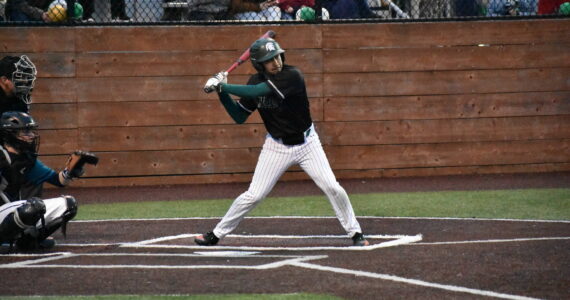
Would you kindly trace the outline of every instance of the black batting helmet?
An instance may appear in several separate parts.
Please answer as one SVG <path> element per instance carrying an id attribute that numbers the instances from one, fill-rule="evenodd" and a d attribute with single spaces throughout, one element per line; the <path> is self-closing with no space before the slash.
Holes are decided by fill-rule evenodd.
<path id="1" fill-rule="evenodd" d="M 34 119 L 28 113 L 13 111 L 3 113 L 0 117 L 0 138 L 3 144 L 7 144 L 21 153 L 33 154 L 37 154 L 39 149 L 40 137 L 37 130 L 38 126 Z"/>
<path id="2" fill-rule="evenodd" d="M 263 63 L 272 59 L 277 55 L 281 55 L 282 61 L 285 61 L 284 51 L 276 41 L 270 38 L 263 38 L 255 41 L 250 48 L 250 59 L 255 69 L 259 72 L 263 72 L 264 70 Z"/>

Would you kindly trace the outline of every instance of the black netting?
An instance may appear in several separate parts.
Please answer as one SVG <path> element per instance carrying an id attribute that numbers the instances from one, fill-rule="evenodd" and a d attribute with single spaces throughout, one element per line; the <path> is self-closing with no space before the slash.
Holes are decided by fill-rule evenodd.
<path id="1" fill-rule="evenodd" d="M 252 0 L 53 0 L 0 0 L 0 23 L 11 24 L 24 22 L 36 24 L 78 24 L 167 23 L 204 22 L 208 23 L 294 22 L 318 22 L 361 21 L 374 22 L 386 20 L 457 19 L 465 18 L 538 17 L 552 16 L 561 17 L 570 16 L 570 0 L 270 0 L 264 1 Z"/>

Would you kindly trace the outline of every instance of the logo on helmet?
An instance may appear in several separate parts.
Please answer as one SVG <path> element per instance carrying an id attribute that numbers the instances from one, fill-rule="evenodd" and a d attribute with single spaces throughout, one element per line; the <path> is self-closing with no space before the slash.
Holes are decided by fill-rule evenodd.
<path id="1" fill-rule="evenodd" d="M 271 42 L 270 42 L 265 45 L 266 51 L 275 51 L 276 49 L 275 44 Z"/>

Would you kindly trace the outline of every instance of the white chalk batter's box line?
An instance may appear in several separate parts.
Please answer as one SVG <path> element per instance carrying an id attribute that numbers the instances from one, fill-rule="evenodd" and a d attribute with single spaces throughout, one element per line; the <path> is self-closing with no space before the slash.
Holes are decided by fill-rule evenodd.
<path id="1" fill-rule="evenodd" d="M 368 251 L 381 248 L 397 246 L 416 242 L 422 240 L 422 234 L 418 234 L 413 236 L 403 235 L 365 235 L 369 241 L 376 239 L 387 239 L 388 241 L 375 244 L 371 244 L 368 246 L 320 246 L 298 247 L 278 247 L 280 246 L 268 247 L 236 246 L 208 246 L 207 249 L 222 250 L 226 250 L 231 249 L 245 251 L 309 251 L 331 250 L 346 251 Z M 201 234 L 197 233 L 191 234 L 184 234 L 162 237 L 138 242 L 121 244 L 121 247 L 134 248 L 151 248 L 174 249 L 206 249 L 204 246 L 184 245 L 172 245 L 156 244 L 162 242 L 180 239 L 192 238 Z M 306 235 L 302 236 L 296 235 L 240 235 L 230 234 L 225 238 L 262 239 L 345 239 L 350 241 L 346 235 Z"/>
<path id="2" fill-rule="evenodd" d="M 0 269 L 46 268 L 90 269 L 168 269 L 172 270 L 191 269 L 235 269 L 264 270 L 276 268 L 312 260 L 327 258 L 327 255 L 264 255 L 259 252 L 233 251 L 210 251 L 206 252 L 195 252 L 192 254 L 176 253 L 178 254 L 168 253 L 81 253 L 61 252 L 53 253 L 49 256 L 37 259 L 33 259 L 0 265 Z M 127 264 L 106 264 L 97 265 L 93 264 L 89 265 L 69 264 L 45 264 L 49 262 L 79 257 L 141 257 L 144 261 L 144 257 L 177 258 L 211 257 L 228 258 L 249 258 L 253 259 L 266 258 L 274 258 L 279 259 L 274 262 L 257 265 L 195 265 L 169 265 Z"/>
<path id="3" fill-rule="evenodd" d="M 547 220 L 525 219 L 501 219 L 479 218 L 467 218 L 445 217 L 388 217 L 366 216 L 358 216 L 357 219 L 375 219 L 398 220 L 423 220 L 446 221 L 468 221 L 477 222 L 481 221 L 494 222 L 520 222 L 543 223 L 570 223 L 570 220 Z M 220 220 L 220 217 L 180 217 L 178 218 L 154 218 L 136 219 L 138 218 L 130 219 L 112 219 L 90 220 L 72 220 L 71 223 L 87 223 L 110 222 L 122 222 L 145 221 L 172 221 L 195 220 Z M 318 220 L 323 219 L 337 219 L 336 217 L 328 216 L 257 216 L 255 217 L 245 217 L 245 219 L 314 219 Z"/>

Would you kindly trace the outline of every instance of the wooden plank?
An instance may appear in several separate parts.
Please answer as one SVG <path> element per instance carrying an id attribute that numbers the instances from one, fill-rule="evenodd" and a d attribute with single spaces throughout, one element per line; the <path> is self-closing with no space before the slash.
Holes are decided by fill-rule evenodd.
<path id="1" fill-rule="evenodd" d="M 274 30 L 277 34 L 276 38 L 285 49 L 300 48 L 321 48 L 321 32 L 319 26 L 311 26 L 293 25 L 284 27 L 273 25 L 264 26 L 254 25 L 227 26 L 222 25 L 218 26 L 179 26 L 175 27 L 163 26 L 147 26 L 95 27 L 77 27 L 77 50 L 81 52 L 120 51 L 181 51 L 198 50 L 202 51 L 219 50 L 246 50 L 254 41 L 268 30 Z M 132 39 L 126 39 L 125 36 L 136 37 Z"/>
<path id="2" fill-rule="evenodd" d="M 324 102 L 324 121 L 354 121 L 377 120 L 464 118 L 521 116 L 552 115 L 570 114 L 570 91 L 564 92 L 538 92 L 491 94 L 449 95 L 396 96 L 378 97 L 334 97 L 326 98 Z"/>
<path id="3" fill-rule="evenodd" d="M 425 71 L 436 70 L 464 70 L 497 69 L 539 68 L 554 67 L 570 67 L 570 43 L 561 43 L 557 44 L 517 45 L 509 45 L 457 47 L 426 47 L 404 48 L 345 49 L 323 50 L 324 73 L 369 72 Z"/>
<path id="4" fill-rule="evenodd" d="M 425 22 L 361 24 L 323 24 L 322 28 L 323 48 L 332 49 L 345 49 L 375 47 L 424 47 L 457 46 L 485 44 L 495 45 L 524 44 L 570 43 L 570 19 L 542 19 L 540 20 L 517 20 L 457 22 Z"/>
<path id="5" fill-rule="evenodd" d="M 33 103 L 71 103 L 76 101 L 77 95 L 77 81 L 73 78 L 39 78 L 36 82 L 32 96 Z M 101 86 L 97 88 L 101 90 Z"/>
<path id="6" fill-rule="evenodd" d="M 385 145 L 349 146 L 329 146 L 324 149 L 334 170 L 354 170 L 450 167 L 468 167 L 490 165 L 512 165 L 558 163 L 570 163 L 570 139 L 560 140 L 520 141 L 463 143 Z M 211 174 L 244 173 L 253 172 L 261 148 L 245 148 L 241 149 L 215 149 L 197 150 L 98 152 L 100 163 L 89 171 L 90 177 L 154 176 L 161 175 L 188 175 Z M 67 154 L 58 156 L 42 156 L 42 160 L 49 166 L 64 165 Z"/>
<path id="7" fill-rule="evenodd" d="M 78 78 L 76 83 L 77 98 L 79 102 L 112 102 L 135 101 L 162 101 L 185 100 L 204 100 L 208 99 L 217 101 L 218 97 L 215 93 L 207 94 L 203 92 L 203 87 L 209 76 L 178 76 L 174 77 L 114 77 L 92 78 Z M 322 97 L 322 74 L 306 74 L 305 79 L 309 97 Z M 245 84 L 250 76 L 244 75 L 230 76 L 229 83 L 241 84 Z"/>
<path id="8" fill-rule="evenodd" d="M 101 111 L 101 103 L 80 103 L 77 111 L 79 127 L 111 127 L 148 126 L 197 125 L 198 124 L 235 124 L 218 100 L 209 100 L 207 101 L 180 101 L 130 102 L 104 103 L 105 110 Z M 311 103 L 311 110 L 314 121 L 320 121 L 322 118 L 322 99 L 310 99 Z M 250 117 L 247 122 L 250 123 L 262 123 L 258 113 L 254 113 Z"/>
<path id="9" fill-rule="evenodd" d="M 21 53 L 33 53 L 56 52 L 71 52 L 75 51 L 75 28 L 67 27 L 40 27 L 32 26 L 30 27 L 0 27 L 0 52 Z"/>
<path id="10" fill-rule="evenodd" d="M 336 178 L 345 179 L 359 179 L 366 180 L 366 178 L 412 177 L 460 175 L 491 174 L 533 173 L 556 172 L 565 172 L 570 171 L 570 163 L 545 163 L 542 164 L 499 165 L 479 166 L 441 167 L 419 168 L 401 168 L 366 170 L 339 170 L 335 172 Z"/>
<path id="11" fill-rule="evenodd" d="M 96 152 L 99 158 L 99 164 L 89 169 L 89 176 L 96 177 L 139 176 L 174 175 L 232 173 L 253 172 L 261 148 L 244 148 L 242 149 L 217 149 L 195 150 L 151 151 Z M 64 165 L 68 155 L 60 155 L 58 156 L 42 156 L 42 161 L 49 166 L 57 166 Z"/>
<path id="12" fill-rule="evenodd" d="M 87 148 L 83 148 L 78 146 L 77 139 L 77 130 L 73 129 L 63 129 L 61 130 L 40 130 L 41 141 L 40 152 L 41 155 L 49 155 L 68 154 L 75 150 L 81 149 L 86 150 L 90 150 Z"/>
<path id="13" fill-rule="evenodd" d="M 316 128 L 324 145 L 378 145 L 422 143 L 469 142 L 546 139 L 570 139 L 570 116 L 507 118 L 464 119 L 384 121 L 317 123 Z M 261 147 L 266 131 L 262 124 L 245 124 L 241 125 L 179 126 L 140 127 L 103 127 L 83 128 L 79 129 L 79 146 L 93 151 L 131 151 L 205 149 Z"/>
<path id="14" fill-rule="evenodd" d="M 242 125 L 220 125 L 198 126 L 167 126 L 145 127 L 103 127 L 83 128 L 79 129 L 79 145 L 93 151 L 137 151 L 160 150 L 207 149 L 215 149 L 222 148 L 226 149 L 237 148 L 261 147 L 267 133 L 263 124 L 244 124 Z"/>
<path id="15" fill-rule="evenodd" d="M 73 52 L 65 53 L 55 53 L 51 52 L 41 53 L 27 53 L 15 52 L 13 53 L 1 53 L 0 57 L 8 55 L 14 56 L 27 55 L 34 64 L 36 66 L 38 82 L 42 80 L 42 78 L 59 77 L 75 77 L 75 55 Z"/>
<path id="16" fill-rule="evenodd" d="M 30 112 L 38 124 L 41 129 L 66 129 L 77 128 L 78 124 L 77 117 L 77 104 L 73 103 L 55 104 L 39 104 L 33 103 Z"/>
<path id="17" fill-rule="evenodd" d="M 436 167 L 447 167 L 470 166 L 554 163 L 570 163 L 570 140 L 561 140 L 513 141 L 462 143 L 420 144 L 390 145 L 344 146 L 327 146 L 325 150 L 334 169 L 358 169 L 401 168 Z"/>
<path id="18" fill-rule="evenodd" d="M 570 114 L 561 116 L 548 116 L 505 118 L 450 119 L 417 120 L 374 121 L 356 122 L 327 122 L 319 124 L 317 129 L 323 144 L 336 146 L 345 145 L 379 145 L 433 143 L 503 141 L 515 141 L 549 139 L 570 139 Z"/>
<path id="19" fill-rule="evenodd" d="M 324 74 L 323 88 L 326 96 L 358 96 L 401 95 L 417 95 L 487 93 L 527 92 L 550 91 L 570 91 L 570 68 L 555 68 L 553 69 L 490 70 L 454 71 L 420 72 L 365 73 L 342 73 Z"/>
<path id="20" fill-rule="evenodd" d="M 336 179 L 353 179 L 358 178 L 364 180 L 368 178 L 403 177 L 432 176 L 455 175 L 488 174 L 529 173 L 554 172 L 565 172 L 570 171 L 570 163 L 560 163 L 552 164 L 546 163 L 544 164 L 504 165 L 492 166 L 456 167 L 428 168 L 390 169 L 362 170 L 339 170 L 335 171 Z M 84 188 L 89 187 L 132 186 L 164 186 L 194 184 L 237 183 L 235 182 L 246 183 L 251 181 L 252 173 L 235 173 L 233 174 L 188 175 L 129 177 L 113 177 L 99 178 L 87 177 L 76 180 L 72 183 L 72 187 Z M 304 172 L 290 172 L 285 173 L 280 179 L 280 181 L 305 180 L 311 180 Z M 46 185 L 46 189 L 57 189 L 50 185 Z M 87 176 L 89 176 L 89 170 L 87 170 Z"/>
<path id="21" fill-rule="evenodd" d="M 107 52 L 83 53 L 77 56 L 77 77 L 100 77 L 133 76 L 140 74 L 147 76 L 183 76 L 196 75 L 205 76 L 203 80 L 222 70 L 226 70 L 242 54 L 243 50 L 225 51 L 198 51 L 174 52 L 169 51 L 163 52 Z M 295 50 L 286 50 L 286 62 L 301 66 L 304 73 L 322 73 L 322 58 L 320 50 L 311 49 Z M 250 62 L 246 61 L 231 74 L 230 80 L 233 81 L 236 75 L 252 74 L 256 73 Z"/>

